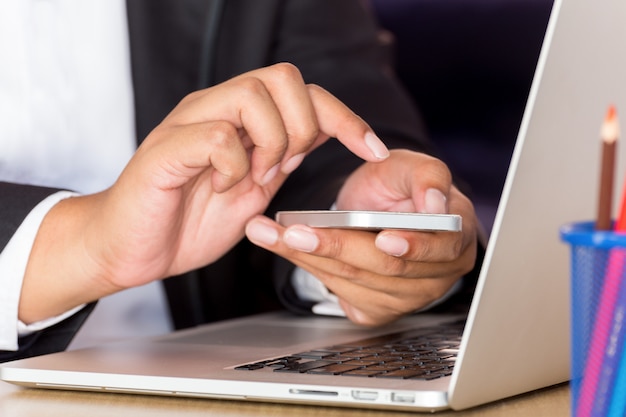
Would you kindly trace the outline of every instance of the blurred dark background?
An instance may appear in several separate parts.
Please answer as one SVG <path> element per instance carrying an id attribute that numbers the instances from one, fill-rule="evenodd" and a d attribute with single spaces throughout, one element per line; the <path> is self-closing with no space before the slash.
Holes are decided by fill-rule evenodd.
<path id="1" fill-rule="evenodd" d="M 490 230 L 523 114 L 552 5 L 552 0 L 369 0 L 381 26 L 390 34 L 397 73 L 414 98 L 424 117 L 431 136 L 454 174 L 466 181 L 466 190 L 473 200 L 486 229 Z"/>

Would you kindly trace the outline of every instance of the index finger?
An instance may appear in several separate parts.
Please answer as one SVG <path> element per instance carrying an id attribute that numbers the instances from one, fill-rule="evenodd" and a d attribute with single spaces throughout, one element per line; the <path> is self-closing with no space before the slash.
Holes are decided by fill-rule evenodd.
<path id="1" fill-rule="evenodd" d="M 321 133 L 313 148 L 324 142 L 330 137 L 335 137 L 352 152 L 365 160 L 373 162 L 381 161 L 389 157 L 389 151 L 385 144 L 381 141 L 368 124 L 338 99 L 321 87 L 313 84 L 307 85 L 313 106 L 316 113 Z"/>
<path id="2" fill-rule="evenodd" d="M 386 159 L 389 155 L 389 150 L 373 131 L 369 125 L 337 98 L 320 86 L 313 84 L 305 84 L 297 68 L 287 64 L 277 64 L 270 67 L 252 71 L 245 75 L 254 77 L 262 81 L 281 115 L 289 141 L 290 150 L 286 153 L 288 158 L 302 151 L 311 151 L 331 137 L 335 137 L 351 151 L 365 160 L 374 162 Z M 319 131 L 316 140 L 311 144 L 307 138 L 311 132 L 315 135 L 315 131 Z"/>

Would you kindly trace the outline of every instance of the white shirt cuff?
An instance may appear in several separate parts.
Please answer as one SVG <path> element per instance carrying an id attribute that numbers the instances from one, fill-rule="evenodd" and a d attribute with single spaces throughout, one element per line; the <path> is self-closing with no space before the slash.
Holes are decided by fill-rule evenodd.
<path id="1" fill-rule="evenodd" d="M 76 193 L 65 191 L 60 191 L 48 197 L 37 205 L 26 217 L 6 246 L 0 254 L 0 295 L 0 350 L 14 351 L 18 349 L 18 337 L 52 326 L 70 316 L 84 306 L 80 306 L 59 316 L 27 325 L 19 321 L 18 316 L 19 301 L 26 267 L 34 241 L 42 221 L 45 216 L 54 205 L 63 199 L 76 195 Z"/>
<path id="2" fill-rule="evenodd" d="M 313 313 L 321 315 L 325 315 L 345 317 L 345 313 L 339 305 L 337 297 L 328 290 L 323 283 L 314 276 L 302 268 L 297 267 L 292 274 L 292 285 L 298 297 L 303 301 L 317 302 L 312 309 Z"/>

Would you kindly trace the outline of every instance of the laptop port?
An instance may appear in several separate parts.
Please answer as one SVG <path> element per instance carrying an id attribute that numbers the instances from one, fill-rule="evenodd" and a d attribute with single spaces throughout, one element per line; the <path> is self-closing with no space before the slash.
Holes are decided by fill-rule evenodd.
<path id="1" fill-rule="evenodd" d="M 357 400 L 373 401 L 377 400 L 378 396 L 378 392 L 374 391 L 352 390 L 352 397 Z"/>
<path id="2" fill-rule="evenodd" d="M 406 392 L 393 392 L 391 395 L 391 400 L 392 402 L 401 403 L 414 403 L 415 401 L 415 395 L 414 393 Z"/>

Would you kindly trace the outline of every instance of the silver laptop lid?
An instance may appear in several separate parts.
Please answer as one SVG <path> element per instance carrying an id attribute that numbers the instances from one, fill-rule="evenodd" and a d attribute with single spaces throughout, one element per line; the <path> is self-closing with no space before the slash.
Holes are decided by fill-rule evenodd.
<path id="1" fill-rule="evenodd" d="M 569 378 L 569 249 L 559 241 L 558 228 L 567 222 L 593 219 L 595 215 L 600 163 L 600 129 L 607 107 L 612 104 L 626 112 L 626 49 L 623 44 L 626 37 L 626 3 L 622 0 L 556 0 L 553 9 L 498 210 L 462 345 L 462 353 L 453 377 L 451 404 L 453 408 L 463 408 L 564 381 Z M 620 145 L 619 168 L 624 166 L 626 147 Z M 484 366 L 491 362 L 495 365 L 488 373 Z M 615 183 L 622 183 L 619 173 Z"/>

